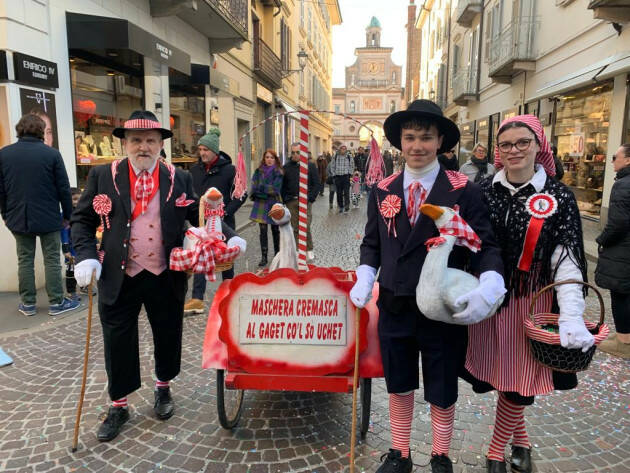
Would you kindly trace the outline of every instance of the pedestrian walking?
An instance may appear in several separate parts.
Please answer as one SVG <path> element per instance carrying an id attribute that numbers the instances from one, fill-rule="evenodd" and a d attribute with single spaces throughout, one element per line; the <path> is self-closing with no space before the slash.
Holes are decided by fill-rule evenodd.
<path id="1" fill-rule="evenodd" d="M 586 281 L 587 272 L 579 210 L 573 192 L 553 178 L 555 169 L 550 148 L 539 120 L 533 115 L 521 115 L 502 121 L 496 139 L 495 162 L 499 171 L 494 177 L 482 181 L 483 202 L 487 206 L 495 235 L 501 247 L 507 291 L 502 307 L 495 316 L 470 326 L 466 362 L 467 377 L 476 392 L 499 391 L 496 418 L 487 456 L 487 470 L 492 473 L 506 473 L 504 449 L 512 440 L 511 471 L 532 472 L 531 445 L 525 426 L 525 407 L 533 404 L 535 396 L 549 393 L 556 389 L 571 389 L 577 385 L 576 374 L 553 371 L 534 359 L 525 331 L 524 324 L 531 302 L 538 291 L 549 284 L 569 280 Z M 593 345 L 594 337 L 587 329 L 583 320 L 584 302 L 583 285 L 566 284 L 554 287 L 560 312 L 559 333 L 563 347 L 585 351 Z M 547 290 L 536 300 L 535 313 L 552 313 L 553 293 Z M 530 229 L 540 220 L 544 221 L 538 233 Z M 532 209 L 536 209 L 536 219 L 532 218 Z"/>
<path id="2" fill-rule="evenodd" d="M 187 286 L 187 273 L 169 270 L 169 256 L 174 247 L 182 247 L 186 220 L 194 226 L 198 225 L 198 205 L 190 173 L 157 161 L 164 141 L 172 136 L 172 132 L 162 127 L 153 113 L 146 111 L 134 111 L 124 125 L 113 130 L 113 135 L 121 139 L 127 158 L 90 169 L 86 188 L 72 217 L 72 235 L 77 257 L 75 277 L 79 285 L 87 286 L 94 272 L 99 286 L 99 312 L 104 341 L 105 364 L 108 380 L 108 393 L 113 402 L 97 433 L 98 441 L 109 441 L 116 437 L 129 417 L 127 395 L 141 387 L 138 324 L 139 313 L 143 304 L 153 333 L 155 367 L 154 413 L 158 419 L 165 420 L 172 416 L 175 408 L 170 389 L 170 382 L 180 371 L 182 346 L 183 307 Z M 245 244 L 225 223 L 222 229 L 228 240 L 228 246 Z M 97 253 L 95 233 L 101 221 L 105 230 L 101 247 Z"/>
<path id="3" fill-rule="evenodd" d="M 336 189 L 332 167 L 332 160 L 328 163 L 326 172 L 327 176 L 326 182 L 329 186 L 329 209 L 331 210 L 333 209 L 333 205 Z"/>
<path id="4" fill-rule="evenodd" d="M 261 260 L 257 266 L 264 267 L 268 264 L 268 226 L 271 226 L 271 230 L 274 250 L 274 256 L 279 252 L 279 229 L 268 214 L 274 204 L 282 202 L 281 192 L 283 177 L 283 172 L 280 160 L 276 152 L 271 149 L 267 149 L 263 154 L 259 166 L 254 172 L 251 182 L 251 190 L 250 197 L 253 203 L 249 219 L 259 224 L 261 253 Z"/>
<path id="5" fill-rule="evenodd" d="M 438 160 L 445 170 L 459 171 L 459 167 L 457 157 L 454 150 L 448 150 L 438 156 Z"/>
<path id="6" fill-rule="evenodd" d="M 384 126 L 386 136 L 390 143 L 401 150 L 407 164 L 403 172 L 392 175 L 375 186 L 369 197 L 365 233 L 361 246 L 360 265 L 356 270 L 357 280 L 349 295 L 356 307 L 364 307 L 370 298 L 376 274 L 380 267 L 378 304 L 379 312 L 378 334 L 389 400 L 389 410 L 392 445 L 377 473 L 410 473 L 413 468 L 410 449 L 410 442 L 415 390 L 419 388 L 419 357 L 421 353 L 424 393 L 424 398 L 430 407 L 433 442 L 431 449 L 431 472 L 436 473 L 452 473 L 453 469 L 449 454 L 454 425 L 455 403 L 457 399 L 458 376 L 463 366 L 467 334 L 465 326 L 432 321 L 419 311 L 416 301 L 416 288 L 427 253 L 425 240 L 440 235 L 432 219 L 420 214 L 419 208 L 424 203 L 450 207 L 458 206 L 461 215 L 483 241 L 481 249 L 473 259 L 470 249 L 460 247 L 450 255 L 449 267 L 468 268 L 480 274 L 480 287 L 461 297 L 467 308 L 461 314 L 463 319 L 473 321 L 486 314 L 504 292 L 500 251 L 494 239 L 487 211 L 482 201 L 479 187 L 468 182 L 467 177 L 459 173 L 447 174 L 439 165 L 436 153 L 451 149 L 458 141 L 460 134 L 456 124 L 444 116 L 439 106 L 428 100 L 416 100 L 404 111 L 395 112 L 386 119 Z"/>
<path id="7" fill-rule="evenodd" d="M 354 208 L 358 208 L 361 196 L 361 184 L 362 186 L 361 178 L 361 174 L 358 170 L 354 172 L 351 181 L 351 201 Z"/>
<path id="8" fill-rule="evenodd" d="M 555 178 L 556 180 L 561 181 L 564 175 L 564 169 L 563 164 L 561 160 L 558 155 L 558 150 L 556 146 L 552 146 L 551 148 L 552 150 L 555 167 L 556 171 Z"/>
<path id="9" fill-rule="evenodd" d="M 389 177 L 394 171 L 394 161 L 390 151 L 385 151 L 383 155 L 384 164 L 385 168 L 385 176 L 383 177 Z"/>
<path id="10" fill-rule="evenodd" d="M 478 183 L 482 181 L 486 177 L 494 175 L 496 171 L 494 166 L 488 162 L 487 149 L 482 143 L 477 143 L 474 147 L 471 157 L 462 165 L 459 171 L 467 176 L 471 182 Z"/>
<path id="11" fill-rule="evenodd" d="M 337 201 L 339 213 L 348 212 L 350 205 L 350 198 L 349 194 L 350 182 L 350 177 L 354 170 L 354 163 L 353 159 L 348 152 L 346 145 L 341 145 L 331 161 L 332 167 L 331 167 L 334 178 L 334 181 L 337 194 Z"/>
<path id="12" fill-rule="evenodd" d="M 599 256 L 595 274 L 595 281 L 599 286 L 610 290 L 612 311 L 613 318 L 617 334 L 615 338 L 606 340 L 599 345 L 600 349 L 615 356 L 630 360 L 630 143 L 622 145 L 613 156 L 613 167 L 616 174 L 616 179 L 611 191 L 607 223 L 604 229 L 596 240 L 599 245 Z"/>
<path id="13" fill-rule="evenodd" d="M 18 287 L 20 299 L 18 310 L 27 317 L 36 315 L 36 289 L 34 264 L 37 238 L 39 238 L 44 260 L 46 287 L 49 303 L 49 315 L 54 316 L 79 308 L 79 301 L 64 297 L 62 270 L 60 259 L 61 247 L 60 231 L 70 219 L 72 212 L 72 201 L 69 181 L 61 154 L 54 148 L 44 143 L 46 123 L 36 114 L 25 114 L 16 125 L 18 141 L 0 150 L 0 212 L 7 227 L 15 237 L 18 263 Z"/>
<path id="14" fill-rule="evenodd" d="M 300 154 L 300 146 L 298 142 L 291 145 L 291 160 L 284 165 L 283 170 L 282 195 L 283 201 L 291 214 L 291 223 L 296 243 L 298 246 L 299 200 Z M 314 260 L 314 250 L 313 241 L 310 228 L 312 219 L 311 204 L 315 202 L 319 192 L 319 178 L 316 165 L 310 159 L 308 163 L 307 202 L 307 260 Z"/>
<path id="15" fill-rule="evenodd" d="M 319 195 L 322 196 L 324 195 L 324 191 L 325 185 L 327 181 L 327 172 L 328 162 L 323 154 L 317 158 L 317 166 L 320 182 L 320 191 Z"/>
<path id="16" fill-rule="evenodd" d="M 199 155 L 199 161 L 189 169 L 193 180 L 193 187 L 197 196 L 203 196 L 210 187 L 216 187 L 223 195 L 224 211 L 223 222 L 233 230 L 236 228 L 235 215 L 247 198 L 246 194 L 239 199 L 234 199 L 230 196 L 233 189 L 236 169 L 232 162 L 231 157 L 221 150 L 219 143 L 220 131 L 217 127 L 209 129 L 208 133 L 200 138 L 197 145 L 197 151 Z M 206 278 L 204 274 L 193 274 L 193 281 L 192 298 L 185 303 L 184 312 L 192 314 L 205 312 L 204 298 L 206 287 Z M 231 279 L 234 275 L 234 269 L 222 272 L 222 280 Z"/>

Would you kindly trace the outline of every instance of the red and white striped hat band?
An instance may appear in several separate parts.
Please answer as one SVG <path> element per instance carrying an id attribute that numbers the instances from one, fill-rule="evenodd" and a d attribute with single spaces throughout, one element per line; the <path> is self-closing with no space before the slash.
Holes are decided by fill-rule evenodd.
<path id="1" fill-rule="evenodd" d="M 119 138 L 125 138 L 125 131 L 132 131 L 134 130 L 138 131 L 153 130 L 160 131 L 163 139 L 172 137 L 172 133 L 170 130 L 163 128 L 159 121 L 143 118 L 138 118 L 134 119 L 130 119 L 125 121 L 123 126 L 114 129 L 112 134 Z"/>
<path id="2" fill-rule="evenodd" d="M 512 122 L 520 122 L 525 124 L 535 135 L 538 141 L 540 148 L 535 158 L 535 163 L 542 165 L 547 175 L 551 176 L 555 176 L 556 172 L 552 151 L 544 132 L 543 126 L 537 117 L 531 114 L 515 116 L 504 120 L 499 126 L 499 130 L 504 126 Z M 498 170 L 504 167 L 501 160 L 497 142 L 494 149 L 495 159 L 494 165 Z"/>

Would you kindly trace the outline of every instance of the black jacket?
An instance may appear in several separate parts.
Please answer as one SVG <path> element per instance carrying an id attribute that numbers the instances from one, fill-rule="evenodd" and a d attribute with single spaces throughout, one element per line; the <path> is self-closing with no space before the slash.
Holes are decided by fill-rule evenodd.
<path id="1" fill-rule="evenodd" d="M 92 168 L 89 174 L 86 188 L 72 216 L 72 240 L 75 250 L 77 263 L 86 259 L 97 259 L 97 244 L 95 236 L 96 229 L 101 223 L 100 217 L 95 213 L 92 205 L 95 195 L 106 194 L 112 202 L 112 209 L 109 214 L 110 228 L 104 230 L 100 249 L 104 252 L 101 277 L 98 282 L 99 290 L 99 302 L 109 305 L 116 303 L 124 278 L 126 263 L 128 259 L 128 242 L 131 230 L 130 220 L 131 214 L 131 206 L 128 159 L 119 162 L 115 188 L 110 164 Z M 170 185 L 170 175 L 166 166 L 160 163 L 159 177 L 160 201 L 160 215 L 162 235 L 167 264 L 173 248 L 182 246 L 186 219 L 194 226 L 198 226 L 198 201 L 194 191 L 190 174 L 180 169 L 176 169 L 172 194 L 167 202 Z M 167 269 L 173 291 L 173 296 L 183 301 L 187 290 L 187 273 Z M 186 199 L 196 199 L 193 203 L 187 206 L 176 206 L 175 200 L 186 192 Z M 227 240 L 236 234 L 224 226 L 223 231 Z"/>
<path id="2" fill-rule="evenodd" d="M 453 155 L 453 157 L 449 159 L 447 156 L 443 154 L 439 154 L 437 158 L 439 162 L 445 170 L 450 170 L 457 171 L 459 170 L 459 166 L 457 156 Z"/>
<path id="3" fill-rule="evenodd" d="M 293 200 L 298 198 L 299 192 L 299 177 L 300 163 L 291 160 L 283 166 L 284 172 L 282 190 L 282 199 L 285 204 Z M 320 184 L 317 166 L 309 160 L 308 165 L 308 201 L 312 203 L 315 201 L 319 192 L 321 183 Z"/>
<path id="4" fill-rule="evenodd" d="M 207 171 L 204 163 L 200 162 L 191 167 L 190 171 L 193 181 L 193 187 L 198 196 L 202 196 L 209 188 L 214 187 L 218 189 L 223 195 L 225 216 L 224 221 L 234 229 L 235 227 L 235 220 L 234 216 L 238 209 L 242 206 L 246 199 L 246 194 L 240 199 L 232 199 L 231 195 L 233 188 L 236 169 L 228 155 L 221 151 L 217 162 Z"/>
<path id="5" fill-rule="evenodd" d="M 439 236 L 439 232 L 434 222 L 427 216 L 422 213 L 412 229 L 407 216 L 403 188 L 404 172 L 393 175 L 374 187 L 369 197 L 367 211 L 368 219 L 365 229 L 365 234 L 360 249 L 360 264 L 366 264 L 376 269 L 380 268 L 379 283 L 388 293 L 397 296 L 415 296 L 416 289 L 427 252 L 424 242 L 429 238 Z M 503 266 L 500 249 L 496 241 L 487 210 L 483 201 L 479 185 L 468 182 L 464 187 L 455 189 L 442 168 L 425 202 L 435 205 L 451 207 L 459 205 L 461 217 L 472 227 L 482 241 L 481 251 L 474 253 L 462 246 L 455 246 L 449 258 L 449 267 L 461 269 L 468 268 L 475 273 L 493 270 L 503 275 Z M 379 204 L 389 195 L 395 195 L 400 199 L 401 207 L 395 218 L 395 235 L 393 226 L 390 230 L 379 210 Z"/>
<path id="6" fill-rule="evenodd" d="M 622 169 L 617 173 L 616 180 L 611 191 L 608 218 L 606 226 L 596 240 L 599 245 L 599 256 L 595 274 L 595 281 L 601 287 L 625 294 L 630 294 L 630 166 Z"/>
<path id="7" fill-rule="evenodd" d="M 15 143 L 0 150 L 0 213 L 10 231 L 18 233 L 47 233 L 61 230 L 62 226 L 61 204 L 63 219 L 69 220 L 72 213 L 72 201 L 69 182 L 61 154 L 54 148 L 48 146 L 42 141 L 34 137 L 27 136 L 20 139 Z"/>

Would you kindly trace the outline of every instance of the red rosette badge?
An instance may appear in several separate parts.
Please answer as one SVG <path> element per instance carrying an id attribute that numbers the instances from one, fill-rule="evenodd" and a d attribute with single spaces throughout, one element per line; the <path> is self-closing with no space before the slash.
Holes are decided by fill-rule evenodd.
<path id="1" fill-rule="evenodd" d="M 392 226 L 394 231 L 394 236 L 397 236 L 396 233 L 395 225 L 393 225 L 395 217 L 401 210 L 401 200 L 397 195 L 390 194 L 382 201 L 379 207 L 380 212 L 386 223 L 388 230 L 388 234 L 391 232 Z"/>
<path id="2" fill-rule="evenodd" d="M 545 220 L 556 212 L 558 208 L 558 202 L 552 195 L 545 193 L 538 193 L 529 197 L 525 204 L 525 209 L 531 216 L 526 233 L 522 252 L 518 264 L 518 269 L 526 272 L 530 270 L 531 265 L 535 249 Z"/>
<path id="3" fill-rule="evenodd" d="M 109 214 L 112 209 L 112 203 L 110 198 L 105 194 L 97 194 L 93 199 L 92 205 L 96 213 L 100 216 L 103 227 L 109 230 L 110 229 Z"/>

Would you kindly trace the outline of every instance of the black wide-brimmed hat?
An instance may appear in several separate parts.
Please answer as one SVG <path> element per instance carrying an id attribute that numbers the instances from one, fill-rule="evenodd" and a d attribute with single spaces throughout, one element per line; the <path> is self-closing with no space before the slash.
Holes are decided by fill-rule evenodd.
<path id="1" fill-rule="evenodd" d="M 444 116 L 440 107 L 432 101 L 424 99 L 418 99 L 411 103 L 406 110 L 393 113 L 385 120 L 384 127 L 385 134 L 389 142 L 398 149 L 401 149 L 401 125 L 406 122 L 412 119 L 429 120 L 435 124 L 440 134 L 443 138 L 442 145 L 438 151 L 440 153 L 451 150 L 454 145 L 460 140 L 460 133 L 456 124 L 452 121 Z"/>
<path id="2" fill-rule="evenodd" d="M 162 139 L 172 138 L 173 134 L 170 130 L 163 128 L 155 115 L 151 111 L 135 110 L 122 127 L 115 128 L 112 132 L 113 136 L 123 139 L 125 138 L 125 131 L 140 131 L 153 130 L 161 132 Z"/>

